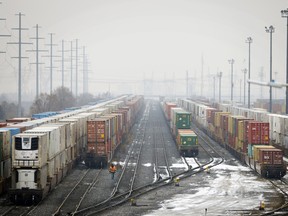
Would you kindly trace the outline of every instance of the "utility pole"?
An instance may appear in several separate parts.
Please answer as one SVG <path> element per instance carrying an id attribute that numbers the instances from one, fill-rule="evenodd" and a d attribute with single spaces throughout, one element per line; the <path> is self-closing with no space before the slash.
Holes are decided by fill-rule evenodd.
<path id="1" fill-rule="evenodd" d="M 219 78 L 219 103 L 221 103 L 221 84 L 222 72 L 220 72 L 217 74 Z"/>
<path id="2" fill-rule="evenodd" d="M 251 44 L 253 41 L 254 40 L 250 37 L 248 37 L 246 41 L 246 43 L 248 43 L 249 52 L 248 55 L 248 80 L 250 81 L 251 71 L 251 66 L 250 68 L 251 64 Z M 250 89 L 250 82 L 248 84 L 248 109 L 250 109 L 250 94 L 251 96 Z"/>
<path id="3" fill-rule="evenodd" d="M 244 74 L 244 107 L 246 104 L 246 79 L 247 69 L 246 68 L 242 70 Z"/>
<path id="4" fill-rule="evenodd" d="M 49 46 L 50 46 L 50 54 L 49 56 L 45 56 L 45 57 L 49 57 L 50 59 L 50 66 L 46 68 L 49 68 L 50 70 L 50 93 L 52 96 L 53 86 L 53 68 L 57 68 L 55 67 L 53 67 L 53 58 L 56 57 L 60 57 L 58 56 L 54 56 L 53 53 L 53 46 L 58 46 L 55 44 L 53 44 L 53 35 L 54 35 L 53 33 L 49 33 L 50 37 L 50 44 L 46 44 Z"/>
<path id="5" fill-rule="evenodd" d="M 266 34 L 267 33 L 271 34 L 270 35 L 270 82 L 272 82 L 272 35 L 275 31 L 275 29 L 272 25 L 269 27 L 265 27 Z M 269 99 L 270 97 L 269 104 L 269 112 L 272 113 L 272 86 L 270 86 L 270 95 Z"/>
<path id="6" fill-rule="evenodd" d="M 215 103 L 215 81 L 216 77 L 217 76 L 213 75 L 213 100 Z"/>
<path id="7" fill-rule="evenodd" d="M 36 28 L 36 37 L 32 38 L 29 39 L 35 39 L 36 41 L 36 50 L 26 50 L 29 52 L 36 52 L 36 61 L 35 63 L 31 63 L 31 64 L 35 64 L 36 66 L 36 98 L 40 97 L 39 96 L 39 91 L 40 93 L 39 88 L 39 64 L 45 64 L 43 63 L 39 63 L 39 52 L 47 52 L 47 50 L 39 50 L 39 40 L 41 39 L 45 39 L 43 38 L 39 38 L 39 27 L 37 23 L 36 26 L 33 28 Z"/>
<path id="8" fill-rule="evenodd" d="M 259 75 L 260 77 L 260 81 L 263 82 L 264 74 L 264 69 L 263 65 L 260 69 Z M 261 93 L 260 94 L 260 98 L 263 99 L 263 86 L 261 85 L 260 89 Z"/>
<path id="9" fill-rule="evenodd" d="M 11 37 L 11 35 L 9 35 L 1 34 L 0 37 Z M 1 51 L 0 50 L 0 54 L 3 54 L 7 52 Z M 0 19 L 2 21 L 6 20 L 7 19 L 1 18 Z M 1 5 L 3 3 L 1 2 L 0 2 Z"/>
<path id="10" fill-rule="evenodd" d="M 188 83 L 189 78 L 188 75 L 188 71 L 186 71 L 186 96 L 188 99 L 189 96 L 188 89 L 189 81 Z"/>
<path id="11" fill-rule="evenodd" d="M 12 30 L 18 30 L 19 32 L 19 42 L 9 42 L 6 44 L 17 44 L 19 45 L 18 52 L 18 57 L 11 57 L 13 58 L 17 58 L 18 60 L 18 116 L 21 117 L 22 115 L 22 101 L 21 97 L 22 91 L 22 68 L 21 70 L 22 64 L 22 58 L 29 58 L 27 57 L 22 57 L 22 45 L 25 44 L 31 44 L 33 43 L 22 42 L 22 30 L 29 30 L 26 28 L 22 28 L 21 18 L 25 15 L 21 13 L 19 13 L 15 15 L 18 16 L 19 16 L 19 27 L 17 28 L 12 28 Z"/>
<path id="12" fill-rule="evenodd" d="M 201 63 L 201 98 L 203 95 L 203 81 L 204 71 L 203 69 L 204 65 L 204 61 L 203 56 L 202 54 Z"/>
<path id="13" fill-rule="evenodd" d="M 288 82 L 288 8 L 285 10 L 281 10 L 281 14 L 283 18 L 286 18 L 287 22 L 287 38 L 286 47 L 287 45 L 286 50 L 286 85 Z M 286 86 L 286 114 L 288 114 L 288 86 Z"/>
<path id="14" fill-rule="evenodd" d="M 71 71 L 70 74 L 71 72 L 70 77 L 71 85 L 70 83 L 71 93 L 73 93 L 73 41 L 71 41 L 71 48 L 70 53 L 71 51 L 70 58 L 70 66 Z"/>
<path id="15" fill-rule="evenodd" d="M 242 100 L 242 93 L 241 95 L 242 91 L 241 89 L 242 85 L 242 79 L 238 80 L 240 81 L 240 104 Z"/>
<path id="16" fill-rule="evenodd" d="M 86 93 L 88 93 L 88 63 L 87 56 L 85 50 L 85 48 L 87 47 L 83 46 L 83 94 Z"/>
<path id="17" fill-rule="evenodd" d="M 68 61 L 66 60 L 65 59 L 65 52 L 67 52 L 70 50 L 66 50 L 64 49 L 65 41 L 63 40 L 61 40 L 61 51 L 58 52 L 61 52 L 61 60 L 60 60 L 56 62 L 61 62 L 61 87 L 64 88 L 64 84 L 65 78 L 64 79 L 65 65 L 65 61 Z"/>
<path id="18" fill-rule="evenodd" d="M 233 85 L 234 87 L 233 80 L 233 69 L 234 59 L 230 59 L 229 61 L 228 59 L 229 64 L 231 64 L 231 101 L 233 104 Z"/>
<path id="19" fill-rule="evenodd" d="M 78 94 L 78 39 L 76 39 L 76 90 L 75 95 L 77 100 Z"/>
<path id="20" fill-rule="evenodd" d="M 61 73 L 62 71 L 62 90 L 64 87 L 64 40 L 61 41 L 62 43 L 61 42 L 62 46 L 62 51 L 61 49 L 62 53 L 62 65 L 61 63 L 62 67 L 61 66 L 62 70 Z"/>

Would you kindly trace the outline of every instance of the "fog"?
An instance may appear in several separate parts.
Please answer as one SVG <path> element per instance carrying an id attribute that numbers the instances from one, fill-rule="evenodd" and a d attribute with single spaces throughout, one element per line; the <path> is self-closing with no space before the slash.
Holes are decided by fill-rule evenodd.
<path id="1" fill-rule="evenodd" d="M 39 66 L 40 72 L 40 91 L 50 93 L 50 63 L 48 58 L 50 38 L 49 33 L 53 33 L 54 55 L 61 56 L 61 41 L 64 40 L 65 58 L 65 77 L 64 86 L 71 88 L 70 50 L 72 40 L 74 57 L 76 53 L 76 39 L 78 39 L 78 94 L 83 93 L 83 45 L 87 54 L 88 66 L 88 82 L 85 86 L 91 94 L 108 91 L 113 94 L 130 93 L 152 95 L 186 95 L 187 73 L 189 82 L 188 94 L 213 98 L 214 76 L 215 78 L 215 97 L 218 97 L 218 82 L 217 73 L 223 72 L 222 81 L 222 99 L 230 100 L 231 66 L 227 61 L 232 58 L 236 61 L 233 66 L 234 78 L 234 101 L 243 100 L 244 90 L 244 76 L 243 69 L 248 67 L 248 44 L 245 42 L 248 36 L 254 38 L 251 47 L 251 79 L 260 81 L 260 73 L 263 72 L 263 81 L 269 81 L 270 41 L 270 35 L 265 32 L 265 26 L 273 25 L 276 32 L 272 34 L 273 50 L 273 79 L 283 83 L 286 79 L 286 54 L 287 20 L 281 17 L 281 10 L 287 9 L 287 0 L 281 0 L 204 0 L 87 0 L 83 1 L 69 0 L 2 0 L 0 7 L 1 18 L 5 18 L 5 21 L 0 21 L 0 35 L 10 34 L 12 37 L 0 37 L 0 51 L 7 52 L 0 55 L 0 68 L 1 72 L 0 87 L 0 94 L 4 93 L 13 99 L 17 100 L 18 82 L 18 60 L 13 57 L 18 57 L 18 45 L 6 43 L 19 42 L 19 33 L 11 28 L 18 28 L 18 13 L 26 14 L 22 18 L 22 27 L 30 30 L 22 30 L 22 42 L 34 42 L 33 45 L 22 45 L 22 55 L 28 58 L 22 60 L 22 100 L 34 98 L 36 93 L 36 83 L 35 52 L 26 52 L 35 48 L 35 33 L 35 24 L 42 26 L 39 30 L 39 37 L 46 38 L 39 41 L 39 50 L 48 50 L 48 53 L 40 52 L 39 62 L 45 63 Z M 53 90 L 61 85 L 61 57 L 55 57 L 53 72 Z M 260 97 L 269 98 L 269 87 L 251 86 L 252 100 Z M 76 91 L 76 67 L 74 58 L 73 70 L 72 93 Z M 283 98 L 285 94 L 285 89 L 277 89 L 273 94 L 274 98 Z M 201 74 L 203 70 L 203 84 L 201 85 Z"/>

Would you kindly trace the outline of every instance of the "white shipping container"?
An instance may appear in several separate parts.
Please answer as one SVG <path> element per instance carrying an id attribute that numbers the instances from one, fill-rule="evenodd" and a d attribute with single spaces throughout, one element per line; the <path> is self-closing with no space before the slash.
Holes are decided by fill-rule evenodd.
<path id="1" fill-rule="evenodd" d="M 72 147 L 67 147 L 69 148 L 65 149 L 66 157 L 66 163 L 67 163 L 71 162 L 72 158 L 71 156 L 72 152 Z"/>
<path id="2" fill-rule="evenodd" d="M 49 138 L 47 133 L 38 132 L 31 132 L 27 132 L 18 134 L 14 136 L 13 135 L 12 152 L 12 166 L 15 167 L 26 167 L 40 167 L 44 166 L 47 162 L 48 152 Z"/>
<path id="3" fill-rule="evenodd" d="M 61 142 L 60 143 L 61 137 L 59 128 L 52 127 L 48 128 L 44 127 L 37 127 L 30 130 L 23 132 L 26 133 L 47 133 L 48 137 L 48 149 L 47 154 L 48 152 L 48 157 L 47 159 L 49 160 L 54 157 L 54 156 L 60 152 L 60 148 Z"/>
<path id="4" fill-rule="evenodd" d="M 67 143 L 66 145 L 67 139 L 67 132 L 69 136 L 70 139 L 70 127 L 68 123 L 54 123 L 52 124 L 46 124 L 41 126 L 41 128 L 59 128 L 60 132 L 60 151 L 63 151 L 66 147 Z"/>
<path id="5" fill-rule="evenodd" d="M 16 184 L 16 189 L 28 188 L 31 189 L 37 189 L 37 182 L 34 182 L 35 176 L 35 172 L 38 170 L 36 169 L 19 169 L 17 170 L 18 174 L 18 182 Z"/>
<path id="6" fill-rule="evenodd" d="M 66 150 L 66 149 L 60 153 L 60 166 L 62 170 L 66 165 L 67 163 Z"/>
<path id="7" fill-rule="evenodd" d="M 61 164 L 60 153 L 56 155 L 54 159 L 54 169 L 57 174 L 61 168 Z"/>
<path id="8" fill-rule="evenodd" d="M 50 159 L 47 163 L 48 167 L 48 177 L 53 178 L 56 173 L 55 170 L 55 158 Z"/>
<path id="9" fill-rule="evenodd" d="M 71 143 L 72 145 L 76 145 L 78 141 L 80 138 L 80 125 L 79 121 L 80 121 L 79 119 L 75 119 L 75 118 L 70 117 L 68 118 L 67 118 L 59 120 L 60 123 L 70 123 L 71 129 L 71 141 L 72 139 Z"/>

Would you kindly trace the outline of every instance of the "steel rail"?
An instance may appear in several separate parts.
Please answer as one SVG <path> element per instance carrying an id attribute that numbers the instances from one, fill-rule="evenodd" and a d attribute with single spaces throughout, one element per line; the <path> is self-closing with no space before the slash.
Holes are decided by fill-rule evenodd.
<path id="1" fill-rule="evenodd" d="M 68 194 L 67 194 L 65 198 L 54 213 L 51 215 L 55 216 L 59 214 L 60 212 L 60 211 L 66 202 L 69 198 L 71 194 L 75 191 L 76 188 L 82 181 L 86 176 L 88 173 L 90 169 L 87 169 L 87 170 L 84 174 L 79 180 Z"/>

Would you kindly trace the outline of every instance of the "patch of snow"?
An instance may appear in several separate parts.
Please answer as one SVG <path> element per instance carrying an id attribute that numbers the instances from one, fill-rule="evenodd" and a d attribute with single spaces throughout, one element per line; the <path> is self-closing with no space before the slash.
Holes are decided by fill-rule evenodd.
<path id="1" fill-rule="evenodd" d="M 251 170 L 249 168 L 240 165 L 234 166 L 226 164 L 222 164 L 212 168 L 211 171 L 216 173 L 216 177 L 208 175 L 202 182 L 197 182 L 193 181 L 193 176 L 191 179 L 191 194 L 179 194 L 175 195 L 170 199 L 160 203 L 161 208 L 150 213 L 146 214 L 146 216 L 189 215 L 196 215 L 198 216 L 205 215 L 205 209 L 207 209 L 207 215 L 227 215 L 227 210 L 244 209 L 258 209 L 260 201 L 267 201 L 263 192 L 268 193 L 273 193 L 274 191 L 273 187 L 266 181 L 259 179 L 254 175 L 241 174 L 240 172 L 246 172 Z"/>
<path id="2" fill-rule="evenodd" d="M 141 164 L 146 167 L 151 167 L 153 165 L 151 163 L 147 163 L 145 164 Z"/>

